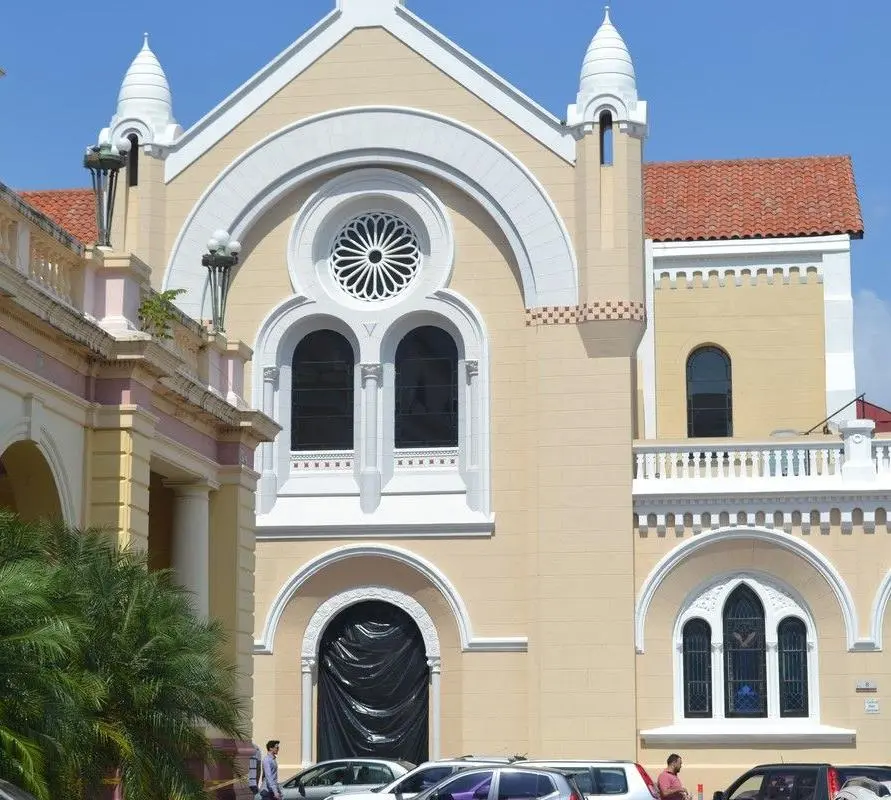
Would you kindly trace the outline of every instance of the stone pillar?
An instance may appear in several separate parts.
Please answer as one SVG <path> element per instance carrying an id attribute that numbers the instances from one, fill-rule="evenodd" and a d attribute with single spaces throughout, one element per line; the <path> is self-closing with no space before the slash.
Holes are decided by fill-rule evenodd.
<path id="1" fill-rule="evenodd" d="M 274 503 L 278 486 L 274 457 L 275 453 L 275 442 L 271 441 L 261 444 L 261 477 L 258 509 L 259 513 L 269 513 Z M 272 419 L 276 419 L 275 408 L 275 396 L 280 374 L 279 368 L 275 366 L 268 366 L 263 368 L 263 380 L 262 409 L 263 413 Z M 290 450 L 290 443 L 283 444 Z"/>
<path id="2" fill-rule="evenodd" d="M 174 493 L 172 536 L 172 564 L 178 583 L 191 592 L 195 610 L 200 616 L 209 617 L 210 589 L 210 519 L 209 496 L 211 486 L 207 483 L 165 483 Z"/>
<path id="3" fill-rule="evenodd" d="M 842 468 L 842 474 L 843 480 L 864 481 L 875 481 L 877 474 L 876 465 L 873 455 L 873 445 L 875 422 L 871 420 L 859 419 L 843 421 L 839 426 L 842 435 L 844 446 L 844 460 Z"/>
<path id="4" fill-rule="evenodd" d="M 301 661 L 302 678 L 301 695 L 301 761 L 304 766 L 313 763 L 313 708 L 316 659 L 312 657 L 302 656 Z"/>
<path id="5" fill-rule="evenodd" d="M 150 462 L 157 418 L 135 405 L 102 406 L 94 414 L 87 440 L 88 456 L 91 464 L 87 524 L 118 531 L 120 544 L 144 551 L 148 548 Z"/>
<path id="6" fill-rule="evenodd" d="M 437 656 L 428 658 L 427 662 L 430 672 L 430 693 L 431 727 L 430 759 L 435 760 L 440 758 L 441 743 L 440 739 L 441 719 L 441 658 Z"/>
<path id="7" fill-rule="evenodd" d="M 360 488 L 360 504 L 364 513 L 373 513 L 380 503 L 381 489 L 381 473 L 379 465 L 378 448 L 379 435 L 378 424 L 378 400 L 382 375 L 382 366 L 378 364 L 361 364 L 361 369 L 363 411 L 362 418 Z"/>

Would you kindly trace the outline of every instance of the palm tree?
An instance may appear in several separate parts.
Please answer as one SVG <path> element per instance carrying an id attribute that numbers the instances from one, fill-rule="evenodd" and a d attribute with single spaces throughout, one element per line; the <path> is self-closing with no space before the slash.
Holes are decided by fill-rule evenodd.
<path id="1" fill-rule="evenodd" d="M 244 739 L 245 707 L 236 690 L 237 670 L 221 656 L 225 633 L 218 622 L 201 619 L 193 612 L 189 594 L 173 583 L 169 571 L 149 571 L 145 554 L 119 549 L 100 531 L 74 531 L 56 524 L 49 538 L 49 559 L 64 569 L 72 596 L 77 597 L 79 614 L 90 632 L 90 642 L 84 653 L 84 668 L 99 679 L 105 689 L 90 742 L 91 762 L 82 772 L 88 788 L 97 789 L 102 778 L 116 776 L 127 800 L 205 800 L 202 766 L 224 757 L 213 748 L 206 732 L 213 727 L 221 736 Z"/>
<path id="2" fill-rule="evenodd" d="M 79 658 L 85 638 L 83 629 L 65 595 L 60 570 L 39 555 L 43 540 L 41 526 L 23 522 L 14 514 L 0 511 L 0 776 L 24 788 L 42 800 L 54 794 L 53 790 L 70 784 L 70 777 L 77 774 L 77 743 L 88 733 L 90 712 L 98 711 L 102 690 L 100 682 L 79 666 Z"/>

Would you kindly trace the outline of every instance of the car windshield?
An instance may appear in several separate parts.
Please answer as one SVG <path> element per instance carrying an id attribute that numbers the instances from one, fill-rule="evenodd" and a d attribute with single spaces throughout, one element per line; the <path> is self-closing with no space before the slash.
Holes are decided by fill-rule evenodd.
<path id="1" fill-rule="evenodd" d="M 485 771 L 475 771 L 463 773 L 458 776 L 452 776 L 431 786 L 415 796 L 414 800 L 429 800 L 437 793 L 444 792 L 451 795 L 457 800 L 465 800 L 464 794 L 471 798 L 477 796 L 484 790 L 488 791 L 488 786 L 491 782 L 493 770 Z"/>

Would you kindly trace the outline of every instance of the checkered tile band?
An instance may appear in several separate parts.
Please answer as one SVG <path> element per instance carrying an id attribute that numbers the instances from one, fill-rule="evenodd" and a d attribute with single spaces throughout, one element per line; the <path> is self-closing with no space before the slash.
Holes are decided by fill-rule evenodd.
<path id="1" fill-rule="evenodd" d="M 565 324 L 576 324 L 589 321 L 643 321 L 645 317 L 645 308 L 643 303 L 628 301 L 597 301 L 576 306 L 548 306 L 526 309 L 526 326 Z"/>

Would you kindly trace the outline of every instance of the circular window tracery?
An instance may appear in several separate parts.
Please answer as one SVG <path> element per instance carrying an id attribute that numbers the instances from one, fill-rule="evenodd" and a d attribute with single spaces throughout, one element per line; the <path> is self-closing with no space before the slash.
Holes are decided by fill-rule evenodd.
<path id="1" fill-rule="evenodd" d="M 417 274 L 420 266 L 420 246 L 416 235 L 402 219 L 389 213 L 375 212 L 354 218 L 345 225 L 336 236 L 331 250 L 330 263 L 334 278 L 344 291 L 356 298 L 367 301 L 380 301 L 396 296 L 406 289 Z"/>

